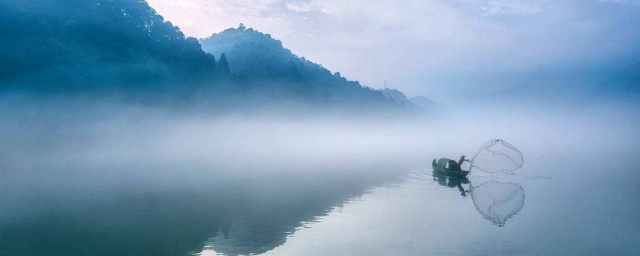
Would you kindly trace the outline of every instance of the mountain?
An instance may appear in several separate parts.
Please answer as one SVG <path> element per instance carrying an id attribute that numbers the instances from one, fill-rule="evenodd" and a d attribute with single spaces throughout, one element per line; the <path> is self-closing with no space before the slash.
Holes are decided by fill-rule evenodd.
<path id="1" fill-rule="evenodd" d="M 409 102 L 409 100 L 405 94 L 397 90 L 393 89 L 386 88 L 379 91 L 386 97 L 395 101 L 401 104 L 408 104 Z"/>
<path id="2" fill-rule="evenodd" d="M 366 106 L 371 104 L 396 108 L 404 108 L 401 104 L 385 96 L 383 92 L 362 86 L 359 82 L 348 80 L 339 73 L 333 73 L 320 65 L 298 56 L 283 46 L 282 42 L 273 38 L 269 34 L 265 34 L 241 24 L 238 28 L 230 28 L 200 40 L 203 50 L 215 56 L 228 60 L 230 73 L 234 75 L 236 79 L 250 85 L 252 91 L 257 91 L 272 96 L 281 96 L 336 103 L 347 103 Z"/>
<path id="3" fill-rule="evenodd" d="M 399 104 L 407 108 L 430 112 L 430 111 L 438 109 L 437 104 L 423 96 L 417 96 L 409 98 L 403 93 L 398 90 L 387 88 L 380 90 L 385 97 L 393 100 Z"/>
<path id="4" fill-rule="evenodd" d="M 2 59 L 0 66 L 0 83 L 3 87 L 32 88 L 51 90 L 97 90 L 121 86 L 156 88 L 160 85 L 172 87 L 178 87 L 193 83 L 207 83 L 213 78 L 216 62 L 214 56 L 204 53 L 196 39 L 187 37 L 176 27 L 159 15 L 143 0 L 12 0 L 0 2 L 0 30 L 5 36 L 0 37 L 0 55 Z"/>
<path id="5" fill-rule="evenodd" d="M 211 108 L 224 107 L 236 107 L 238 102 L 248 107 L 278 104 L 290 109 L 289 104 L 302 104 L 313 109 L 358 109 L 374 112 L 380 110 L 408 110 L 407 105 L 386 97 L 382 92 L 365 87 L 304 58 L 298 57 L 271 36 L 243 26 L 226 30 L 201 41 L 185 36 L 180 30 L 161 16 L 143 0 L 20 0 L 16 1 L 0 1 L 0 32 L 6 36 L 0 37 L 0 91 L 56 92 L 61 94 L 78 92 L 97 93 L 107 92 L 145 100 L 179 99 L 184 102 L 201 101 Z"/>
<path id="6" fill-rule="evenodd" d="M 417 96 L 409 98 L 409 101 L 425 110 L 435 110 L 439 108 L 437 104 L 425 97 L 421 96 Z"/>

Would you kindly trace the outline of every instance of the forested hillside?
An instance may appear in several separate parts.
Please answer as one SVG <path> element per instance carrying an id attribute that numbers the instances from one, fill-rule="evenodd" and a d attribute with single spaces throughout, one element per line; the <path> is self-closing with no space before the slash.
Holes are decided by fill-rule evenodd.
<path id="1" fill-rule="evenodd" d="M 366 102 L 374 102 L 378 104 L 386 104 L 398 106 L 395 101 L 384 96 L 382 92 L 362 86 L 359 82 L 348 80 L 339 73 L 332 73 L 327 69 L 302 57 L 299 57 L 283 46 L 282 42 L 256 30 L 241 25 L 237 28 L 230 28 L 200 41 L 204 50 L 229 63 L 229 70 L 238 80 L 251 85 L 251 89 L 269 95 L 281 95 L 301 97 L 316 99 L 320 98 L 332 101 L 350 101 L 355 104 Z"/>
<path id="2" fill-rule="evenodd" d="M 202 82 L 212 79 L 215 66 L 215 57 L 203 52 L 196 39 L 186 37 L 178 28 L 167 22 L 142 0 L 27 0 L 15 1 L 0 1 L 0 30 L 4 36 L 0 37 L 0 54 L 2 58 L 0 65 L 0 81 L 4 86 L 23 87 L 31 87 L 54 90 L 85 89 L 93 90 L 106 86 L 153 87 L 157 85 L 174 86 L 195 82 Z"/>

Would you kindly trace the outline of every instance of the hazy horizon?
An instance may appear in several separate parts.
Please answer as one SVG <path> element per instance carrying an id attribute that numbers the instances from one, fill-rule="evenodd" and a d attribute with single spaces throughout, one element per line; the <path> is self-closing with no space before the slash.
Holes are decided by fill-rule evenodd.
<path id="1" fill-rule="evenodd" d="M 443 1 L 439 0 L 396 2 L 301 0 L 297 1 L 259 0 L 244 2 L 190 0 L 170 1 L 148 0 L 150 5 L 189 36 L 204 38 L 240 23 L 272 35 L 295 53 L 373 88 L 384 88 L 386 80 L 388 87 L 398 89 L 410 96 L 421 95 L 439 100 L 446 99 L 454 95 L 468 99 L 479 96 L 508 95 L 514 91 L 525 94 L 561 92 L 569 95 L 591 89 L 603 83 L 640 61 L 640 32 L 634 28 L 640 23 L 640 3 L 636 1 L 607 1 L 603 0 L 555 2 L 551 1 Z"/>

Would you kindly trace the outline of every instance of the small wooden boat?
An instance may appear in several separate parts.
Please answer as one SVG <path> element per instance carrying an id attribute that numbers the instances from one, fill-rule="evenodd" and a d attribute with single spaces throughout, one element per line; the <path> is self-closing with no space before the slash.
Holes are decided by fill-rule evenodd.
<path id="1" fill-rule="evenodd" d="M 465 171 L 460 168 L 456 161 L 450 159 L 442 158 L 438 160 L 434 159 L 432 163 L 433 171 L 433 173 L 439 175 L 443 175 L 455 177 L 466 177 L 469 173 L 469 171 Z"/>

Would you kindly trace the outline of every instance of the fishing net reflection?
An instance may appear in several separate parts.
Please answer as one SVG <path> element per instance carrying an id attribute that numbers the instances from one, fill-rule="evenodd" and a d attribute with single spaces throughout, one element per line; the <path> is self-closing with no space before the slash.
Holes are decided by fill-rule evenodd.
<path id="1" fill-rule="evenodd" d="M 518 213 L 524 205 L 525 197 L 525 193 L 522 187 L 516 183 L 492 181 L 490 181 L 475 187 L 471 186 L 471 196 L 474 204 L 479 213 L 486 219 L 501 227 L 506 223 L 506 221 Z"/>

